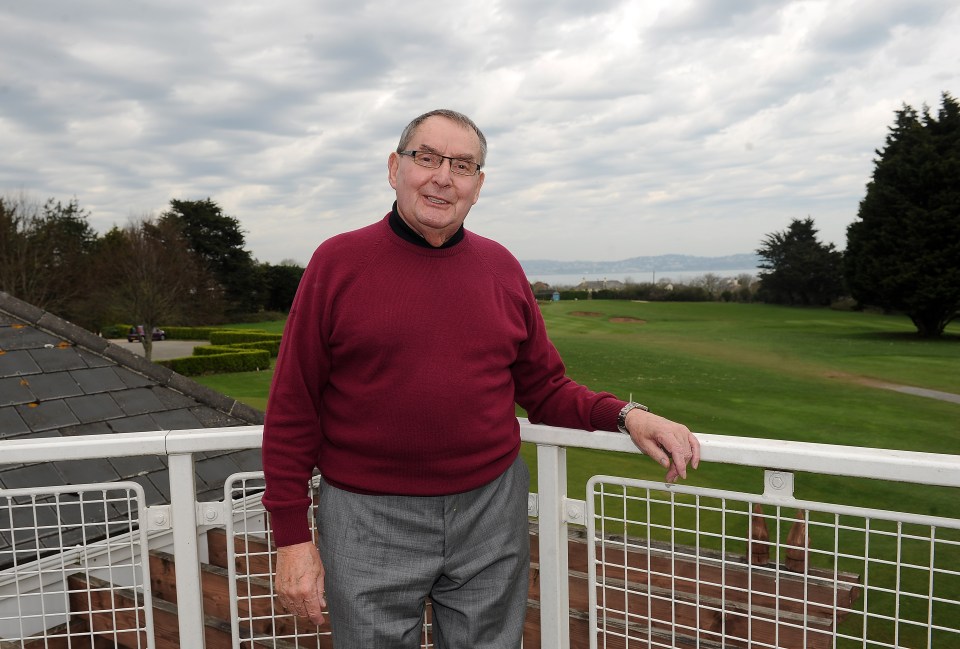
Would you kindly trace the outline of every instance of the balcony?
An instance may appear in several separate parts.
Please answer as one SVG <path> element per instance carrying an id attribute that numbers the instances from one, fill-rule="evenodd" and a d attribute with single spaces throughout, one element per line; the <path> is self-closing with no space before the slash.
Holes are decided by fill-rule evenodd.
<path id="1" fill-rule="evenodd" d="M 574 647 L 870 647 L 950 648 L 960 646 L 960 505 L 934 516 L 921 514 L 907 501 L 900 512 L 857 507 L 853 491 L 837 493 L 833 503 L 799 500 L 793 491 L 824 476 L 849 476 L 857 486 L 869 479 L 949 492 L 952 503 L 960 483 L 960 456 L 702 435 L 703 462 L 752 467 L 759 480 L 750 493 L 598 475 L 584 484 L 584 499 L 567 497 L 567 451 L 573 447 L 637 454 L 626 436 L 537 426 L 522 421 L 522 439 L 536 446 L 537 491 L 529 496 L 533 556 L 525 647 L 563 648 Z M 24 464 L 62 460 L 159 455 L 168 457 L 170 505 L 146 506 L 141 484 L 125 482 L 0 490 L 0 532 L 10 549 L 0 553 L 0 647 L 328 647 L 329 637 L 276 609 L 270 576 L 274 557 L 260 496 L 262 477 L 254 472 L 228 477 L 220 502 L 196 502 L 195 457 L 203 453 L 260 447 L 262 428 L 253 426 L 0 442 L 0 464 Z M 431 647 L 429 613 L 424 625 L 424 647 Z"/>

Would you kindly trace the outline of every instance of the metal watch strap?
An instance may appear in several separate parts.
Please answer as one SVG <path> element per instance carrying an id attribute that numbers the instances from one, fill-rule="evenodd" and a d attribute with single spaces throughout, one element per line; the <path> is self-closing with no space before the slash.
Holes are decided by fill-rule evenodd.
<path id="1" fill-rule="evenodd" d="M 624 406 L 620 411 L 617 418 L 617 424 L 618 430 L 622 433 L 626 434 L 629 432 L 626 428 L 626 417 L 629 412 L 635 409 L 640 409 L 649 413 L 649 408 L 641 403 L 631 401 Z"/>

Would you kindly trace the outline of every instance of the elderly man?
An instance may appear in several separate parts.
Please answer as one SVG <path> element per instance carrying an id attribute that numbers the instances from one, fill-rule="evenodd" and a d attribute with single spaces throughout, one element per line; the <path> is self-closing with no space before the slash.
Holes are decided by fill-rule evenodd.
<path id="1" fill-rule="evenodd" d="M 397 195 L 394 207 L 383 219 L 364 228 L 333 237 L 318 248 L 304 274 L 286 326 L 268 406 L 263 447 L 267 506 L 278 551 L 276 586 L 282 607 L 319 624 L 327 607 L 336 648 L 415 648 L 427 596 L 433 604 L 436 647 L 513 648 L 520 646 L 528 586 L 527 469 L 518 456 L 520 440 L 515 403 L 526 409 L 530 421 L 558 426 L 628 433 L 641 450 L 665 467 L 670 482 L 699 464 L 699 444 L 687 428 L 606 393 L 596 393 L 568 378 L 559 355 L 547 337 L 542 317 L 519 263 L 501 245 L 463 229 L 464 220 L 481 193 L 487 148 L 485 136 L 468 117 L 450 110 L 436 110 L 414 119 L 403 132 L 398 148 L 388 158 L 388 178 Z M 322 475 L 317 516 L 318 546 L 314 546 L 308 524 L 308 480 L 315 466 Z"/>

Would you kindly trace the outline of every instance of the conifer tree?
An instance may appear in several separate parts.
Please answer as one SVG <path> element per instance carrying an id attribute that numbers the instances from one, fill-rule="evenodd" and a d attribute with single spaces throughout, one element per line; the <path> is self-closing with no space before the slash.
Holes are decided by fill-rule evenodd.
<path id="1" fill-rule="evenodd" d="M 909 316 L 921 337 L 938 337 L 960 310 L 960 103 L 944 92 L 941 107 L 935 117 L 925 105 L 920 113 L 908 105 L 896 113 L 896 120 L 889 133 L 883 150 L 878 150 L 873 175 L 859 209 L 858 218 L 848 227 L 845 257 L 845 274 L 851 294 L 861 304 L 904 313 Z"/>

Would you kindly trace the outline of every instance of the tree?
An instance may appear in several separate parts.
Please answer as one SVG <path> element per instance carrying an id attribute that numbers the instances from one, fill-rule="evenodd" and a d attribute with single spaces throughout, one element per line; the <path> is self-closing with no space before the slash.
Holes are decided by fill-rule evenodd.
<path id="1" fill-rule="evenodd" d="M 758 273 L 761 284 L 758 295 L 763 301 L 781 304 L 815 306 L 826 306 L 842 294 L 842 256 L 832 244 L 823 244 L 817 238 L 817 231 L 812 218 L 793 219 L 786 231 L 768 234 L 761 247 L 756 252 L 764 259 L 758 267 L 770 271 Z"/>
<path id="2" fill-rule="evenodd" d="M 207 302 L 212 285 L 208 275 L 191 251 L 181 232 L 174 223 L 146 218 L 122 229 L 114 228 L 105 235 L 101 257 L 109 266 L 110 274 L 105 276 L 104 290 L 108 290 L 119 318 L 133 318 L 133 325 L 143 325 L 147 334 L 142 341 L 146 359 L 152 358 L 152 338 L 150 334 L 156 326 L 171 323 L 188 314 L 194 319 L 196 306 Z"/>
<path id="3" fill-rule="evenodd" d="M 193 253 L 197 255 L 222 287 L 227 311 L 234 315 L 259 311 L 261 287 L 255 261 L 250 252 L 244 249 L 245 239 L 239 221 L 235 218 L 224 214 L 219 205 L 208 198 L 196 201 L 171 200 L 170 209 L 161 216 L 160 221 L 173 223 L 179 228 Z"/>
<path id="4" fill-rule="evenodd" d="M 0 198 L 0 289 L 5 291 L 37 307 L 81 323 L 85 311 L 83 303 L 93 282 L 92 263 L 98 237 L 87 221 L 88 213 L 80 207 L 75 198 L 64 204 L 51 198 L 42 205 L 25 195 L 12 198 Z"/>
<path id="5" fill-rule="evenodd" d="M 912 320 L 920 337 L 938 337 L 960 310 L 960 103 L 944 92 L 938 116 L 934 117 L 925 105 L 921 113 L 906 104 L 896 114 L 896 119 L 886 138 L 885 149 L 877 151 L 874 171 L 855 221 L 848 226 L 845 272 L 851 295 L 861 304 L 905 313 Z"/>
<path id="6" fill-rule="evenodd" d="M 298 286 L 305 269 L 292 260 L 282 260 L 279 265 L 272 265 L 266 262 L 259 265 L 259 269 L 263 278 L 264 290 L 263 308 L 268 311 L 289 312 Z"/>

